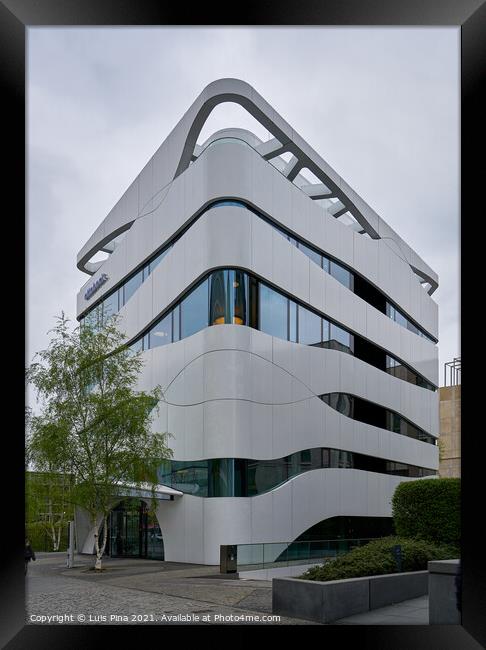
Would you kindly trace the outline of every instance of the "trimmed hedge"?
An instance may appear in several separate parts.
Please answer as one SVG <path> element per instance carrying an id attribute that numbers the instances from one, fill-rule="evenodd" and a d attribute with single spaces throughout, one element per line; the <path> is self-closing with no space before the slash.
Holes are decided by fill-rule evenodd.
<path id="1" fill-rule="evenodd" d="M 395 545 L 401 545 L 402 561 L 401 572 L 427 570 L 427 562 L 433 560 L 451 559 L 459 557 L 459 549 L 445 545 L 436 545 L 427 541 L 412 539 L 396 536 L 391 536 L 372 541 L 320 566 L 312 567 L 299 577 L 307 580 L 328 581 L 377 575 L 397 573 L 397 568 L 392 550 Z"/>
<path id="2" fill-rule="evenodd" d="M 434 478 L 400 483 L 395 490 L 392 500 L 393 517 L 395 529 L 397 535 L 427 540 L 440 544 L 446 544 L 459 545 L 461 535 L 460 526 L 460 478 Z"/>

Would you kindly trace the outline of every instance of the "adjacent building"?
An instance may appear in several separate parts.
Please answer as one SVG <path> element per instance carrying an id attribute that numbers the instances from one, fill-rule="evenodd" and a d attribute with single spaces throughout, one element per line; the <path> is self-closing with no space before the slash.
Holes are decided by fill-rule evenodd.
<path id="1" fill-rule="evenodd" d="M 173 460 L 161 463 L 157 519 L 166 560 L 218 565 L 220 545 L 341 537 L 374 537 L 390 530 L 392 493 L 399 482 L 436 475 L 438 467 L 438 311 L 432 295 L 439 283 L 436 273 L 403 241 L 249 84 L 235 79 L 220 79 L 207 86 L 79 252 L 78 268 L 91 276 L 77 295 L 78 320 L 119 313 L 130 346 L 141 351 L 145 362 L 139 388 L 163 387 L 163 398 L 154 428 L 172 433 Z M 224 102 L 238 102 L 272 134 L 266 142 L 247 130 L 227 128 L 198 144 L 199 133 L 214 107 Z M 78 548 L 89 552 L 93 542 L 88 529 L 79 526 Z M 101 250 L 109 255 L 102 261 L 92 261 Z M 407 201 L 406 189 L 398 200 Z"/>
<path id="2" fill-rule="evenodd" d="M 461 357 L 445 364 L 444 371 L 444 385 L 439 390 L 439 416 L 440 428 L 439 447 L 440 453 L 439 476 L 445 478 L 461 478 L 461 386 L 460 382 L 461 368 Z"/>

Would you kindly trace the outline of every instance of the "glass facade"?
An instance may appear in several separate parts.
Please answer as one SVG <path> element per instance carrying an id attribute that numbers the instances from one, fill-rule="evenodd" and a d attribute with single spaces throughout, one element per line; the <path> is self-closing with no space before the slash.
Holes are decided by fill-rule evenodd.
<path id="1" fill-rule="evenodd" d="M 250 497 L 270 491 L 292 478 L 305 472 L 317 469 L 353 469 L 413 478 L 436 475 L 435 470 L 406 464 L 343 450 L 326 448 L 315 448 L 301 451 L 279 459 L 263 460 L 222 458 L 196 461 L 187 461 L 165 460 L 160 466 L 158 479 L 160 483 L 189 494 L 204 497 Z"/>
<path id="2" fill-rule="evenodd" d="M 358 397 L 348 394 L 335 392 L 319 396 L 321 399 L 332 408 L 344 415 L 353 419 L 375 426 L 431 444 L 436 445 L 436 439 L 397 413 L 378 405 Z"/>
<path id="3" fill-rule="evenodd" d="M 107 550 L 111 557 L 133 557 L 162 560 L 164 559 L 164 548 L 162 532 L 155 516 L 149 512 L 145 502 L 134 500 L 124 500 L 109 513 L 109 540 Z"/>
<path id="4" fill-rule="evenodd" d="M 333 277 L 344 286 L 361 297 L 367 302 L 403 327 L 424 338 L 434 343 L 437 342 L 423 330 L 414 324 L 397 308 L 390 302 L 374 287 L 362 277 L 356 278 L 355 274 L 344 266 L 293 236 L 283 228 L 276 225 L 272 221 L 244 202 L 239 200 L 226 199 L 213 202 L 196 215 L 190 224 L 169 243 L 166 247 L 151 258 L 144 266 L 129 277 L 121 286 L 110 293 L 105 299 L 110 301 L 107 305 L 107 315 L 102 317 L 105 318 L 121 309 L 166 255 L 172 246 L 197 219 L 210 209 L 225 206 L 234 206 L 249 210 L 267 223 L 301 251 L 312 261 Z M 96 305 L 92 309 L 100 306 L 103 302 Z M 222 142 L 217 140 L 213 143 Z"/>

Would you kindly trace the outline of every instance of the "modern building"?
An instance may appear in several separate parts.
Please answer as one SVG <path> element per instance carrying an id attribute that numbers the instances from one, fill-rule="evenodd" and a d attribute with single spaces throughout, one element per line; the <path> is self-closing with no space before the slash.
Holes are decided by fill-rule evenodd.
<path id="1" fill-rule="evenodd" d="M 390 530 L 391 498 L 399 482 L 436 475 L 438 464 L 438 311 L 432 295 L 439 283 L 436 273 L 393 231 L 248 83 L 234 79 L 220 79 L 207 86 L 79 252 L 78 268 L 90 276 L 77 297 L 78 320 L 118 312 L 130 345 L 142 352 L 145 363 L 139 388 L 162 387 L 164 397 L 154 429 L 172 433 L 173 460 L 161 464 L 158 518 L 166 560 L 218 565 L 220 545 L 291 541 L 321 537 L 374 537 Z M 247 130 L 230 128 L 215 133 L 200 145 L 197 139 L 212 109 L 224 102 L 240 103 L 272 136 L 264 142 Z M 87 528 L 78 527 L 78 548 L 89 551 L 93 541 Z M 104 261 L 92 261 L 102 250 L 109 255 Z"/>
<path id="2" fill-rule="evenodd" d="M 461 474 L 461 386 L 460 382 L 461 370 L 461 361 L 460 357 L 444 365 L 444 385 L 439 390 L 439 421 L 440 425 L 439 448 L 440 453 L 439 468 L 439 476 L 445 478 L 460 478 Z"/>

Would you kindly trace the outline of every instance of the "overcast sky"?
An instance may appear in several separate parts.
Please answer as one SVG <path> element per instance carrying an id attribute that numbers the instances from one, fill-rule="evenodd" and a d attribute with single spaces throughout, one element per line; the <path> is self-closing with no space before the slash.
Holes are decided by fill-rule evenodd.
<path id="1" fill-rule="evenodd" d="M 28 192 L 27 293 L 28 337 L 27 364 L 35 352 L 48 346 L 47 332 L 62 309 L 75 320 L 76 293 L 89 277 L 76 268 L 76 254 L 209 81 L 224 77 L 237 77 L 250 83 L 290 124 L 439 275 L 439 288 L 433 296 L 440 308 L 440 381 L 443 385 L 443 364 L 459 354 L 459 62 L 460 31 L 456 28 L 29 28 L 27 84 Z M 220 128 L 239 125 L 254 130 L 254 121 L 241 109 L 227 105 L 216 108 L 204 129 L 201 140 Z M 256 135 L 269 135 L 260 128 Z"/>

